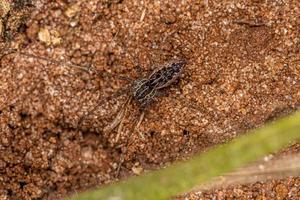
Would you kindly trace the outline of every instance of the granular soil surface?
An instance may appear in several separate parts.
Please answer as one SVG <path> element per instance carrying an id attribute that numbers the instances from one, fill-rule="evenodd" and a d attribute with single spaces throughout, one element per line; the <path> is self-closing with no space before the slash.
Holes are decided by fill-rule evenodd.
<path id="1" fill-rule="evenodd" d="M 203 152 L 213 146 L 226 142 L 251 129 L 259 127 L 270 121 L 299 109 L 300 97 L 300 28 L 300 4 L 298 0 L 250 1 L 217 1 L 199 0 L 171 1 L 133 0 L 50 1 L 41 0 L 22 1 L 3 0 L 0 6 L 0 59 L 0 199 L 56 199 L 80 191 L 168 165 L 177 160 L 183 160 L 198 152 Z M 130 93 L 115 94 L 121 88 L 130 87 L 130 80 L 145 76 L 159 65 L 175 58 L 184 58 L 188 63 L 179 82 L 175 83 L 158 96 L 155 102 L 146 109 L 145 117 L 140 126 L 134 129 L 140 114 L 139 105 L 133 101 L 126 107 L 127 111 L 121 127 L 110 132 L 104 130 L 116 117 Z M 199 194 L 193 193 L 186 195 L 187 199 L 299 199 L 299 176 L 285 179 L 235 186 L 224 189 L 214 190 Z M 286 154 L 300 151 L 299 145 L 286 149 Z M 93 112 L 86 115 L 99 101 L 103 101 Z"/>

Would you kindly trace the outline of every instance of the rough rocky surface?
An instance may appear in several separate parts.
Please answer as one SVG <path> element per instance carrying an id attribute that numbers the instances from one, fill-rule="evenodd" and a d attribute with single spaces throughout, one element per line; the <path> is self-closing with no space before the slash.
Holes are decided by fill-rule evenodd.
<path id="1" fill-rule="evenodd" d="M 189 0 L 183 1 L 121 0 L 61 1 L 52 2 L 44 0 L 20 1 L 5 0 L 0 7 L 0 59 L 0 199 L 49 199 L 60 198 L 75 192 L 164 166 L 176 160 L 181 160 L 216 145 L 230 140 L 250 129 L 258 127 L 281 116 L 298 109 L 300 100 L 300 50 L 300 4 L 298 0 L 250 1 L 203 1 Z M 135 132 L 134 128 L 140 114 L 138 103 L 129 103 L 121 131 L 103 132 L 104 128 L 113 121 L 130 93 L 114 96 L 119 89 L 129 87 L 131 83 L 123 77 L 134 79 L 145 76 L 159 65 L 173 58 L 185 58 L 188 62 L 181 80 L 169 88 L 146 111 L 145 118 Z M 299 177 L 235 187 L 202 193 L 202 197 L 220 199 L 230 198 L 259 199 L 298 199 L 294 188 L 299 189 Z M 78 121 L 103 98 L 106 102 L 101 104 L 78 125 Z M 288 154 L 300 151 L 298 146 L 286 150 Z M 74 65 L 80 66 L 91 71 L 80 69 Z"/>

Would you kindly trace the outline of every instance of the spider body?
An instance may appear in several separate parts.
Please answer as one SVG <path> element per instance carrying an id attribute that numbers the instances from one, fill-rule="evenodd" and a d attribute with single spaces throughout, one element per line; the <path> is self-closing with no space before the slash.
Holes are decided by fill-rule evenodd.
<path id="1" fill-rule="evenodd" d="M 148 106 L 153 100 L 157 94 L 158 91 L 168 86 L 177 80 L 182 72 L 185 65 L 186 65 L 186 61 L 184 60 L 173 60 L 169 62 L 168 62 L 152 72 L 148 77 L 148 78 L 139 79 L 133 83 L 132 92 L 133 99 L 140 103 L 142 109 Z"/>

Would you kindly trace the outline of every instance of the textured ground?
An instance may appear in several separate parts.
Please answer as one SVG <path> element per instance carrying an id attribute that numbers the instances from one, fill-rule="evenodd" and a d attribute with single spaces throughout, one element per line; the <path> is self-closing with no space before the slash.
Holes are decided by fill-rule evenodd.
<path id="1" fill-rule="evenodd" d="M 300 181 L 298 177 L 298 179 L 292 178 L 287 178 L 280 180 L 271 180 L 264 182 L 257 182 L 252 184 L 244 185 L 235 185 L 227 188 L 211 190 L 212 191 L 196 192 L 190 193 L 185 196 L 185 198 L 178 198 L 178 200 L 181 199 L 197 200 L 201 199 L 205 200 L 216 199 L 254 199 L 258 200 L 279 199 L 299 199 L 300 195 L 299 189 Z"/>
<path id="2" fill-rule="evenodd" d="M 210 147 L 230 140 L 240 134 L 299 108 L 300 98 L 300 28 L 300 4 L 298 0 L 282 1 L 197 1 L 107 0 L 78 1 L 70 3 L 66 1 L 14 1 L 5 0 L 0 7 L 1 60 L 0 75 L 0 199 L 51 199 L 111 181 L 147 170 L 159 168 L 175 160 L 184 159 L 197 152 L 204 151 Z M 141 138 L 139 133 L 132 131 L 139 114 L 138 104 L 130 103 L 120 134 L 115 131 L 108 133 L 103 132 L 104 127 L 111 123 L 127 98 L 128 93 L 108 100 L 101 105 L 78 126 L 78 120 L 99 101 L 113 95 L 118 89 L 128 87 L 131 83 L 120 78 L 120 75 L 132 78 L 143 76 L 160 64 L 177 57 L 185 58 L 188 62 L 181 80 L 164 93 L 147 111 L 139 130 L 146 139 Z M 295 178 L 243 186 L 238 186 L 202 194 L 209 198 L 235 198 L 236 191 L 246 191 L 245 199 L 268 199 L 278 196 L 282 184 L 288 192 L 299 186 L 299 178 Z M 59 63 L 36 58 L 12 51 L 15 49 L 21 52 L 59 61 Z M 71 63 L 84 67 L 93 67 L 90 72 L 65 64 Z M 256 195 L 257 189 L 271 193 L 264 196 Z M 299 146 L 287 150 L 287 153 L 299 152 Z M 120 160 L 124 161 L 118 171 Z M 135 68 L 139 64 L 142 70 Z"/>

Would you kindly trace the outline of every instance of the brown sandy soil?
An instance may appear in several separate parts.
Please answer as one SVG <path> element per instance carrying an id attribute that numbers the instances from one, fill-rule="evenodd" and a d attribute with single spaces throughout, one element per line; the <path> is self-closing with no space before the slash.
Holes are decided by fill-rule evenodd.
<path id="1" fill-rule="evenodd" d="M 209 1 L 189 0 L 183 1 L 117 0 L 65 1 L 17 1 L 5 0 L 6 10 L 0 7 L 1 60 L 0 77 L 0 199 L 56 199 L 71 193 L 107 183 L 148 170 L 160 168 L 176 160 L 186 159 L 197 152 L 205 151 L 212 146 L 228 141 L 245 132 L 298 109 L 300 101 L 300 51 L 300 5 L 298 0 L 276 1 Z M 162 95 L 147 109 L 145 118 L 139 128 L 145 139 L 141 138 L 140 134 L 132 131 L 139 116 L 139 106 L 135 103 L 130 104 L 121 131 L 103 132 L 104 127 L 111 123 L 127 98 L 128 93 L 108 100 L 101 105 L 79 125 L 77 120 L 101 100 L 111 96 L 120 88 L 124 88 L 131 83 L 116 75 L 136 78 L 145 75 L 160 64 L 177 57 L 185 58 L 188 62 L 182 78 Z M 294 190 L 299 188 L 299 176 L 278 181 L 233 187 L 201 194 L 209 199 L 241 198 L 248 199 L 272 199 L 284 193 L 286 199 L 296 199 Z M 12 52 L 13 48 L 25 53 L 41 56 L 61 62 L 60 64 Z M 63 64 L 70 63 L 95 69 L 89 72 Z M 287 154 L 300 151 L 297 146 L 286 150 Z M 137 63 L 143 70 L 136 70 Z M 261 190 L 269 194 L 263 196 Z M 242 193 L 240 198 L 236 193 Z"/>
<path id="2" fill-rule="evenodd" d="M 244 185 L 236 185 L 221 189 L 217 189 L 209 191 L 196 192 L 192 192 L 181 198 L 176 198 L 176 200 L 186 199 L 193 200 L 197 200 L 202 199 L 200 200 L 223 199 L 249 199 L 264 200 L 275 199 L 279 200 L 288 199 L 293 199 L 297 200 L 300 196 L 300 189 L 299 191 L 300 183 L 300 178 L 294 178 L 290 177 L 285 179 L 279 180 L 271 180 L 264 182 L 257 182 L 252 184 Z"/>

